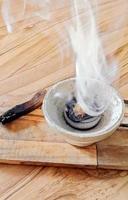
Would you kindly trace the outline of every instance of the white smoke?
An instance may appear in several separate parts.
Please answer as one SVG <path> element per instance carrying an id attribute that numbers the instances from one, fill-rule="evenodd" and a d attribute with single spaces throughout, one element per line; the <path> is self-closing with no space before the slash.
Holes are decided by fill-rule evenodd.
<path id="1" fill-rule="evenodd" d="M 15 30 L 15 23 L 19 22 L 23 21 L 22 22 L 34 16 L 37 16 L 43 19 L 44 20 L 50 20 L 50 0 L 14 0 L 3 0 L 2 7 L 1 11 L 2 11 L 3 20 L 4 20 L 8 32 L 11 33 Z"/>
<path id="2" fill-rule="evenodd" d="M 89 114 L 95 116 L 102 114 L 105 110 L 111 101 L 112 96 L 113 92 L 111 85 L 115 78 L 117 73 L 117 67 L 116 62 L 109 63 L 104 52 L 104 51 L 98 31 L 94 13 L 93 14 L 93 9 L 91 5 L 89 0 L 74 0 L 74 11 L 76 14 L 76 19 L 75 26 L 72 26 L 70 32 L 70 36 L 73 48 L 75 52 L 76 56 L 76 85 L 77 99 L 82 108 Z M 81 9 L 85 9 L 85 13 L 82 18 L 79 13 Z M 84 17 L 84 22 L 82 21 Z"/>
<path id="3" fill-rule="evenodd" d="M 51 0 L 3 0 L 2 9 L 2 14 L 5 24 L 9 33 L 14 31 L 15 23 L 22 21 L 33 16 L 37 16 L 44 20 L 47 20 L 51 21 L 56 19 L 52 16 L 52 11 L 60 10 L 67 4 L 67 10 L 69 5 L 70 9 L 71 7 L 70 12 L 67 12 L 71 20 L 67 20 L 61 28 L 56 30 L 62 41 L 66 41 L 67 45 L 62 48 L 58 43 L 58 47 L 60 51 L 61 63 L 64 59 L 64 54 L 70 54 L 71 50 L 70 41 L 72 46 L 73 51 L 76 57 L 75 65 L 76 69 L 76 89 L 77 99 L 82 108 L 89 114 L 95 116 L 102 114 L 105 110 L 111 101 L 112 96 L 113 92 L 111 85 L 116 78 L 118 69 L 117 64 L 112 58 L 111 62 L 107 59 L 106 52 L 102 43 L 103 42 L 108 41 L 108 34 L 103 34 L 101 38 L 96 21 L 96 16 L 95 12 L 99 13 L 98 6 L 98 0 L 94 0 L 95 4 L 95 11 L 91 4 L 91 0 Z M 117 14 L 115 11 L 115 17 L 111 19 L 112 23 L 108 30 L 109 32 L 114 28 L 115 29 L 122 25 L 127 12 L 127 0 L 117 0 L 115 4 L 117 5 L 119 13 Z M 68 34 L 64 34 L 65 30 L 65 28 Z M 117 17 L 120 12 L 120 19 Z M 70 37 L 66 38 L 69 33 Z M 26 11 L 29 10 L 29 12 Z"/>

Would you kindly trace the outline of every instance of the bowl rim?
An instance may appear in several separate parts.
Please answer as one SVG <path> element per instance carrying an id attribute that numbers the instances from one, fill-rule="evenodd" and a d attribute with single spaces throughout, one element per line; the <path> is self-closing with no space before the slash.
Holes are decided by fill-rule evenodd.
<path id="1" fill-rule="evenodd" d="M 78 131 L 80 132 L 76 133 L 78 132 L 69 131 L 66 129 L 56 124 L 51 118 L 47 111 L 46 107 L 49 96 L 52 90 L 53 90 L 61 84 L 72 81 L 74 81 L 77 79 L 74 77 L 71 78 L 69 78 L 58 82 L 51 86 L 48 90 L 44 98 L 42 106 L 42 110 L 44 114 L 44 116 L 49 125 L 50 126 L 62 133 L 65 134 L 66 134 L 82 138 L 89 138 L 98 137 L 100 136 L 109 134 L 109 132 L 111 132 L 116 129 L 117 129 L 120 124 L 121 120 L 122 120 L 124 115 L 124 111 L 125 105 L 123 99 L 119 93 L 119 92 L 114 89 L 116 88 L 113 88 L 115 92 L 116 95 L 120 98 L 122 105 L 122 111 L 120 117 L 116 123 L 109 129 L 109 127 L 107 130 L 103 131 L 102 130 L 95 132 L 92 131 L 92 133 L 84 133 L 84 132 L 83 130 L 81 134 L 79 129 Z"/>

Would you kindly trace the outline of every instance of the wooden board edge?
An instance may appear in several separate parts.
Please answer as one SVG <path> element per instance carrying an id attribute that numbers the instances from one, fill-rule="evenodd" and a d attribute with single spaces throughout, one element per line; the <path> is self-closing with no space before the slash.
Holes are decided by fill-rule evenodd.
<path id="1" fill-rule="evenodd" d="M 105 144 L 103 145 L 99 143 L 96 144 L 97 148 L 97 168 L 111 169 L 122 170 L 128 170 L 128 146 L 109 145 Z"/>
<path id="2" fill-rule="evenodd" d="M 58 166 L 70 167 L 95 168 L 97 167 L 97 158 L 96 147 L 95 145 L 89 146 L 91 147 L 81 148 L 75 147 L 67 143 L 55 143 L 32 141 L 26 141 L 8 140 L 0 139 L 0 161 L 1 163 L 12 164 L 16 164 L 37 165 Z"/>

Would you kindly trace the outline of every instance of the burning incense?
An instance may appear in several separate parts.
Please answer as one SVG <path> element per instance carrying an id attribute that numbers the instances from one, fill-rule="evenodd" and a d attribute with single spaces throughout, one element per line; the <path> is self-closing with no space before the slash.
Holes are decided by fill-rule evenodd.
<path id="1" fill-rule="evenodd" d="M 74 0 L 74 11 L 76 14 L 76 27 L 71 26 L 70 35 L 73 49 L 76 55 L 76 95 L 77 101 L 81 107 L 88 115 L 93 116 L 98 116 L 102 114 L 107 108 L 111 101 L 113 95 L 113 91 L 111 85 L 116 76 L 117 67 L 114 63 L 108 64 L 102 45 L 101 40 L 99 36 L 94 14 L 91 6 L 90 1 L 86 0 L 80 1 L 82 0 Z M 83 7 L 85 11 L 85 15 L 83 16 L 84 20 L 84 25 L 80 16 L 79 11 Z"/>
<path id="2" fill-rule="evenodd" d="M 77 102 L 76 98 L 74 97 L 69 101 L 67 102 L 64 110 L 64 117 L 67 123 L 74 128 L 82 130 L 90 129 L 95 127 L 97 125 L 101 118 L 101 114 L 100 116 L 94 116 L 96 117 L 91 116 L 84 112 L 80 105 Z"/>
<path id="3" fill-rule="evenodd" d="M 90 128 L 96 125 L 99 121 L 102 115 L 111 103 L 113 95 L 113 90 L 111 86 L 113 82 L 117 76 L 117 66 L 114 61 L 108 62 L 107 55 L 104 49 L 96 22 L 96 18 L 95 11 L 92 5 L 90 0 L 69 0 L 69 7 L 71 7 L 71 10 L 69 9 L 70 20 L 66 23 L 64 23 L 64 30 L 66 26 L 70 37 L 71 45 L 76 57 L 75 63 L 76 73 L 76 96 L 75 94 L 76 101 L 74 98 L 64 106 L 64 114 L 65 118 L 70 125 L 80 129 L 82 123 L 82 128 Z M 61 8 L 66 4 L 62 1 L 57 1 L 55 2 L 50 0 L 44 1 L 37 0 L 37 1 L 29 0 L 31 1 L 19 1 L 17 12 L 15 12 L 15 0 L 11 1 L 9 0 L 7 1 L 3 1 L 2 8 L 2 13 L 3 19 L 7 28 L 8 32 L 13 32 L 14 27 L 13 27 L 16 22 L 23 21 L 29 17 L 26 14 L 28 6 L 32 6 L 34 9 L 30 15 L 31 16 L 39 16 L 43 19 L 52 21 L 53 15 L 52 15 L 54 8 Z M 118 25 L 117 21 L 120 21 L 119 24 L 122 24 L 126 14 L 127 9 L 126 0 L 123 0 L 123 4 L 121 0 L 123 17 L 119 20 L 114 16 L 115 23 L 111 18 L 112 24 L 112 29 L 116 22 Z M 60 44 L 58 46 L 61 53 L 61 60 L 63 63 L 63 54 L 66 54 L 67 46 L 71 46 L 66 44 L 62 46 L 65 49 L 62 49 Z M 65 40 L 69 42 L 65 36 L 62 26 L 61 25 L 61 30 L 56 31 L 62 36 L 62 41 Z M 21 114 L 14 114 L 14 118 Z M 13 119 L 12 113 L 9 119 Z M 4 122 L 4 116 L 0 118 Z M 94 2 L 98 5 L 97 1 Z M 71 116 L 70 111 L 72 114 Z"/>

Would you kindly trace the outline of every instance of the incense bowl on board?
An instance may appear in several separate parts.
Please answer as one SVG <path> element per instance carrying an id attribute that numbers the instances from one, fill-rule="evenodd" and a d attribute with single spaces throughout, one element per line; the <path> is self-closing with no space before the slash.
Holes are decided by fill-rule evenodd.
<path id="1" fill-rule="evenodd" d="M 67 123 L 64 117 L 64 111 L 65 105 L 68 99 L 67 98 L 75 95 L 75 78 L 72 78 L 65 80 L 58 83 L 52 86 L 48 91 L 44 99 L 44 102 L 42 107 L 45 118 L 51 128 L 53 128 L 58 134 L 62 135 L 67 142 L 73 145 L 79 146 L 82 147 L 90 145 L 99 141 L 103 140 L 113 134 L 114 132 L 119 126 L 124 115 L 124 103 L 122 99 L 118 93 L 114 88 L 113 90 L 113 94 L 111 103 L 103 114 L 98 124 L 94 127 L 90 129 L 86 130 L 79 130 L 72 127 Z"/>

